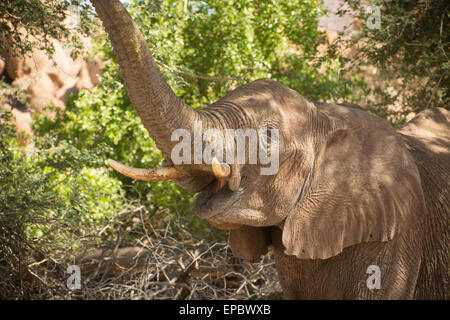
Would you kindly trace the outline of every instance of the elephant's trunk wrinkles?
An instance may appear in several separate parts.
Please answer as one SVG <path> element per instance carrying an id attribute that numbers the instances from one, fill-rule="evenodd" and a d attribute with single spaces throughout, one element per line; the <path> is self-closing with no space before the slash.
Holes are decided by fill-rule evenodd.
<path id="1" fill-rule="evenodd" d="M 116 57 L 124 83 L 134 107 L 144 126 L 154 140 L 158 149 L 162 151 L 163 157 L 171 163 L 171 153 L 173 148 L 178 142 L 171 139 L 172 133 L 178 129 L 185 129 L 193 134 L 195 130 L 195 124 L 199 122 L 203 125 L 203 130 L 210 128 L 217 128 L 218 123 L 210 114 L 192 109 L 179 98 L 175 94 L 166 82 L 161 74 L 144 38 L 133 20 L 119 0 L 91 0 L 101 20 L 113 46 Z M 225 178 L 229 176 L 231 171 L 229 165 L 216 165 L 212 168 L 204 165 L 194 166 L 179 165 L 172 167 L 153 169 L 140 169 L 128 167 L 110 159 L 109 164 L 115 169 L 123 174 L 135 179 L 150 181 L 157 181 L 182 178 L 186 176 L 194 177 L 200 172 L 208 172 L 215 176 L 223 184 Z"/>
<path id="2" fill-rule="evenodd" d="M 144 38 L 133 20 L 119 0 L 91 0 L 108 34 L 113 47 L 124 83 L 134 107 L 144 126 L 155 141 L 156 145 L 162 152 L 165 159 L 170 159 L 171 151 L 176 142 L 170 140 L 173 131 L 180 128 L 193 132 L 194 121 L 201 121 L 207 123 L 207 119 L 197 111 L 191 108 L 178 98 L 166 82 L 160 72 Z"/>

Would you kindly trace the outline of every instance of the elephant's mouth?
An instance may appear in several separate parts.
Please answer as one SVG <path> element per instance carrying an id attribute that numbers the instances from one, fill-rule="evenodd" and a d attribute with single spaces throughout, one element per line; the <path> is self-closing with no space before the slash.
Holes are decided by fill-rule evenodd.
<path id="1" fill-rule="evenodd" d="M 220 229 L 229 230 L 240 228 L 242 224 L 230 223 L 226 222 L 227 213 L 231 211 L 239 201 L 241 198 L 241 189 L 231 191 L 226 180 L 218 180 L 210 183 L 201 191 L 195 206 L 195 214 L 200 218 L 208 220 L 211 224 Z"/>

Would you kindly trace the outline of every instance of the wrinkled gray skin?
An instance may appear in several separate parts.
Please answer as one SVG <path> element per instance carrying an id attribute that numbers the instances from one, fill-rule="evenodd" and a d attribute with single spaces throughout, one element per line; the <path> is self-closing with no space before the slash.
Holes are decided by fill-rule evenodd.
<path id="1" fill-rule="evenodd" d="M 187 176 L 175 182 L 187 190 L 200 193 L 195 213 L 219 228 L 230 230 L 230 244 L 234 255 L 255 262 L 271 246 L 286 299 L 449 299 L 449 229 L 450 115 L 447 110 L 437 108 L 423 112 L 397 133 L 388 122 L 354 105 L 338 105 L 312 102 L 289 88 L 270 80 L 259 80 L 239 87 L 220 100 L 201 111 L 195 111 L 175 96 L 161 75 L 143 38 L 128 13 L 117 0 L 91 0 L 111 39 L 124 82 L 137 113 L 169 164 L 171 151 L 176 142 L 169 141 L 172 131 L 178 128 L 193 130 L 194 120 L 202 121 L 204 129 L 249 128 L 277 128 L 280 133 L 280 166 L 277 175 L 260 176 L 260 165 L 232 165 L 232 174 L 227 183 L 238 186 L 234 192 L 227 185 L 215 192 L 216 179 L 206 165 L 187 165 L 176 167 Z M 381 268 L 381 289 L 368 290 L 366 270 L 372 264 Z"/>

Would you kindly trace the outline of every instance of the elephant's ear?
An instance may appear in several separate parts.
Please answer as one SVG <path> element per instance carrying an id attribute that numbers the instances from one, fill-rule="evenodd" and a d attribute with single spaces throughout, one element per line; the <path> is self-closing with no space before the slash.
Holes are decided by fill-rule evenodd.
<path id="1" fill-rule="evenodd" d="M 261 256 L 267 253 L 270 242 L 270 234 L 266 228 L 261 227 L 257 227 L 247 226 L 243 225 L 242 227 L 234 230 L 230 231 L 229 239 L 229 243 L 234 256 L 252 262 L 256 262 L 260 260 Z"/>
<path id="2" fill-rule="evenodd" d="M 328 135 L 317 153 L 313 169 L 307 182 L 304 194 L 300 196 L 296 206 L 288 215 L 285 221 L 282 240 L 287 254 L 303 259 L 325 259 L 337 255 L 346 247 L 366 241 L 388 241 L 401 232 L 406 230 L 426 212 L 419 172 L 411 156 L 402 143 L 397 134 L 384 120 L 371 116 L 367 123 L 359 123 L 356 130 L 354 122 L 346 128 L 337 130 Z"/>

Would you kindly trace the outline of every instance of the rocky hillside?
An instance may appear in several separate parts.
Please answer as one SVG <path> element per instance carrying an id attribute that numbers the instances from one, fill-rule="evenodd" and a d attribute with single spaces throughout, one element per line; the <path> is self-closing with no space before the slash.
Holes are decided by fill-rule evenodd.
<path id="1" fill-rule="evenodd" d="M 6 41 L 6 50 L 0 53 L 0 80 L 11 85 L 14 91 L 26 93 L 26 104 L 22 103 L 13 98 L 6 90 L 0 90 L 0 108 L 12 111 L 17 129 L 31 134 L 30 124 L 33 112 L 43 112 L 43 107 L 50 103 L 60 108 L 64 108 L 66 99 L 71 92 L 75 93 L 82 89 L 91 88 L 98 83 L 98 76 L 104 64 L 98 57 L 89 58 L 86 62 L 82 57 L 74 60 L 70 57 L 70 50 L 64 48 L 64 43 L 55 41 L 53 42 L 55 50 L 54 56 L 51 60 L 45 52 L 35 48 L 30 55 L 25 57 L 18 54 Z M 87 38 L 83 40 L 84 46 L 88 51 L 91 46 L 91 40 Z"/>

